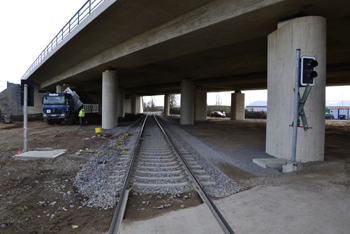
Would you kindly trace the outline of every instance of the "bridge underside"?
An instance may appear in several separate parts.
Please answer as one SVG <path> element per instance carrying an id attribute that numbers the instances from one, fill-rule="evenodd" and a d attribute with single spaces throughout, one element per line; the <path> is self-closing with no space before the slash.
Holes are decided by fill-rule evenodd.
<path id="1" fill-rule="evenodd" d="M 127 93 L 136 93 L 140 95 L 152 95 L 170 93 L 180 93 L 181 82 L 185 78 L 190 78 L 196 87 L 211 91 L 267 89 L 267 36 L 277 29 L 277 24 L 289 17 L 314 15 L 326 17 L 327 26 L 327 85 L 350 85 L 350 77 L 350 2 L 346 0 L 331 1 L 325 0 L 254 0 L 244 1 L 224 0 L 164 1 L 142 0 L 136 1 L 117 0 L 119 1 L 107 0 L 68 36 L 68 40 L 62 42 L 28 78 L 39 84 L 41 89 L 55 91 L 56 85 L 68 84 L 85 89 L 91 93 L 100 93 L 102 88 L 102 72 L 108 69 L 115 69 L 118 75 L 119 87 L 123 87 Z"/>

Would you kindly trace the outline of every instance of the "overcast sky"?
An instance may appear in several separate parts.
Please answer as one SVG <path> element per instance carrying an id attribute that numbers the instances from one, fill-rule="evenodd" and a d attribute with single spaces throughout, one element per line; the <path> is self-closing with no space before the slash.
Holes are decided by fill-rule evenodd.
<path id="1" fill-rule="evenodd" d="M 6 82 L 19 83 L 22 76 L 37 57 L 54 37 L 78 10 L 79 10 L 87 0 L 1 0 L 0 17 L 0 27 L 1 31 L 0 44 L 0 92 L 6 88 Z M 326 100 L 350 100 L 350 86 L 344 87 L 331 87 L 326 89 Z M 266 91 L 245 91 L 246 104 L 256 101 L 267 101 L 267 96 Z M 223 100 L 222 105 L 230 105 L 230 92 L 223 92 L 221 95 Z M 208 93 L 208 104 L 211 105 L 215 104 L 215 93 Z M 157 105 L 163 105 L 163 97 L 158 96 L 157 99 Z"/>

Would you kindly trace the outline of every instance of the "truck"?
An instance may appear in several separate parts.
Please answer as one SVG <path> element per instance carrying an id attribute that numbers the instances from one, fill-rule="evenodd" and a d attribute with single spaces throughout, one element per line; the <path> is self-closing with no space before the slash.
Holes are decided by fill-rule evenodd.
<path id="1" fill-rule="evenodd" d="M 63 120 L 68 124 L 73 124 L 78 115 L 78 111 L 82 106 L 85 110 L 85 114 L 92 113 L 99 113 L 99 104 L 85 104 L 80 100 L 80 96 L 74 91 L 72 91 L 69 87 L 62 93 L 45 93 L 42 98 L 43 110 L 43 119 L 46 120 L 49 125 L 60 124 Z"/>

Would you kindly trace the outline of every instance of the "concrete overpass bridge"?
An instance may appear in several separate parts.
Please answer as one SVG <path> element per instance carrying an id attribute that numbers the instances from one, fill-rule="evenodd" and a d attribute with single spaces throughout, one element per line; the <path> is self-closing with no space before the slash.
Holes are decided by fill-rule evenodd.
<path id="1" fill-rule="evenodd" d="M 319 75 L 305 107 L 306 114 L 313 129 L 306 132 L 298 131 L 298 161 L 324 160 L 324 129 L 325 85 L 350 85 L 350 2 L 346 0 L 331 1 L 325 0 L 214 0 L 170 1 L 148 0 L 129 1 L 125 0 L 91 0 L 86 3 L 48 46 L 28 70 L 22 79 L 33 79 L 39 90 L 60 91 L 64 84 L 84 89 L 97 97 L 102 102 L 102 128 L 112 128 L 117 126 L 117 111 L 119 102 L 119 115 L 125 115 L 125 97 L 130 97 L 130 113 L 138 113 L 138 96 L 164 94 L 168 104 L 168 94 L 181 93 L 181 124 L 194 124 L 194 120 L 206 120 L 206 92 L 237 90 L 232 96 L 232 111 L 233 119 L 244 119 L 244 95 L 238 90 L 268 89 L 268 110 L 266 152 L 277 157 L 290 158 L 291 139 L 292 135 L 290 125 L 293 118 L 293 109 L 295 66 L 295 50 L 301 48 L 301 55 L 315 56 L 319 63 L 317 70 Z"/>

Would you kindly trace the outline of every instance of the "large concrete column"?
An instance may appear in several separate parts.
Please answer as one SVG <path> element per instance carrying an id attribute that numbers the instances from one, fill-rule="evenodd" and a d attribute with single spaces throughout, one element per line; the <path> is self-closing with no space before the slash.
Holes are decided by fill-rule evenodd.
<path id="1" fill-rule="evenodd" d="M 119 88 L 118 91 L 118 117 L 123 117 L 121 118 L 125 117 L 125 110 L 124 106 L 125 98 L 125 90 L 123 88 Z"/>
<path id="2" fill-rule="evenodd" d="M 181 109 L 180 124 L 183 125 L 193 125 L 194 123 L 194 86 L 193 81 L 186 79 L 184 79 L 181 84 Z"/>
<path id="3" fill-rule="evenodd" d="M 56 93 L 63 93 L 63 92 L 65 89 L 66 88 L 62 85 L 56 85 Z"/>
<path id="4" fill-rule="evenodd" d="M 170 101 L 169 94 L 165 94 L 164 97 L 164 116 L 169 116 L 170 112 Z"/>
<path id="5" fill-rule="evenodd" d="M 111 129 L 117 126 L 118 124 L 118 79 L 116 71 L 112 70 L 106 70 L 102 75 L 102 128 L 105 129 Z"/>
<path id="6" fill-rule="evenodd" d="M 125 113 L 131 113 L 131 99 L 130 97 L 126 97 L 124 101 L 124 107 Z"/>
<path id="7" fill-rule="evenodd" d="M 137 108 L 137 112 L 138 114 L 142 114 L 143 112 L 143 108 L 144 110 L 143 105 L 143 97 L 142 96 L 138 96 L 137 101 L 138 99 Z"/>
<path id="8" fill-rule="evenodd" d="M 203 121 L 207 120 L 207 91 L 205 90 L 195 89 L 195 120 L 199 121 Z"/>
<path id="9" fill-rule="evenodd" d="M 267 119 L 266 142 L 266 152 L 276 157 L 288 159 L 291 159 L 292 141 L 292 129 L 291 125 L 293 120 L 294 98 L 296 59 L 296 49 L 301 49 L 301 56 L 314 56 L 319 63 L 316 69 L 318 76 L 312 89 L 304 108 L 309 126 L 313 128 L 305 132 L 299 128 L 297 138 L 297 143 L 296 160 L 303 162 L 324 160 L 325 122 L 324 118 L 325 108 L 326 61 L 326 22 L 325 18 L 316 16 L 310 16 L 306 17 L 298 18 L 285 23 L 280 23 L 279 28 L 268 36 L 268 96 Z M 301 96 L 306 88 L 300 88 Z"/>
<path id="10" fill-rule="evenodd" d="M 240 90 L 236 90 L 235 93 L 231 93 L 231 120 L 244 120 L 245 118 L 245 104 L 244 106 L 245 100 L 245 94 L 241 93 L 241 91 Z"/>
<path id="11" fill-rule="evenodd" d="M 41 93 L 39 93 L 39 85 L 35 84 L 34 87 L 34 106 L 28 106 L 27 109 L 27 113 L 30 114 L 35 114 L 42 113 L 42 109 L 43 105 L 42 104 L 42 100 L 43 94 Z"/>
<path id="12" fill-rule="evenodd" d="M 137 95 L 136 93 L 132 93 L 131 96 L 131 114 L 137 114 L 137 105 L 138 103 L 137 98 L 138 100 Z"/>

